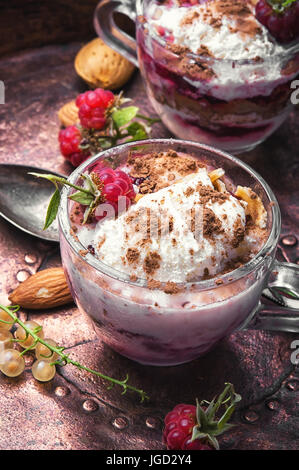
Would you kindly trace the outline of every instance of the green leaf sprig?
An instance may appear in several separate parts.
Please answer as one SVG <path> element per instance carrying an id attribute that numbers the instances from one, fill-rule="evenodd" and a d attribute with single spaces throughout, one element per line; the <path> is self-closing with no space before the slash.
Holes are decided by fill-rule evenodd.
<path id="1" fill-rule="evenodd" d="M 196 413 L 197 423 L 193 428 L 192 436 L 192 440 L 199 439 L 206 441 L 217 450 L 219 449 L 219 445 L 216 436 L 220 435 L 231 428 L 233 425 L 228 423 L 228 421 L 231 417 L 235 409 L 235 405 L 241 400 L 241 396 L 234 391 L 234 386 L 230 383 L 225 383 L 225 387 L 222 393 L 218 397 L 214 397 L 211 402 L 204 400 L 199 403 L 197 399 L 197 409 Z M 224 411 L 220 419 L 216 420 L 216 415 L 221 407 L 224 407 Z M 209 405 L 206 407 L 203 405 Z"/>
<path id="2" fill-rule="evenodd" d="M 95 154 L 102 150 L 105 150 L 115 146 L 119 143 L 123 143 L 147 139 L 150 137 L 151 129 L 152 125 L 161 121 L 159 118 L 151 118 L 139 113 L 139 108 L 133 105 L 122 107 L 125 103 L 132 101 L 128 98 L 124 98 L 122 92 L 117 96 L 116 96 L 112 107 L 108 109 L 106 117 L 107 121 L 105 128 L 101 130 L 89 129 L 79 126 L 83 138 L 80 146 L 82 150 L 89 150 L 91 154 Z M 136 120 L 140 118 L 143 122 Z"/>
<path id="3" fill-rule="evenodd" d="M 54 184 L 55 188 L 56 188 L 50 200 L 47 211 L 44 226 L 44 230 L 50 226 L 56 218 L 60 202 L 61 197 L 59 189 L 59 185 L 61 186 L 66 185 L 77 190 L 77 191 L 70 195 L 68 198 L 85 206 L 87 206 L 84 215 L 83 224 L 87 222 L 95 208 L 103 201 L 102 189 L 100 184 L 94 182 L 92 178 L 93 174 L 88 175 L 83 173 L 81 176 L 85 183 L 84 187 L 72 184 L 65 178 L 50 174 L 37 173 L 31 172 L 30 174 L 37 177 L 46 179 Z"/>
<path id="4" fill-rule="evenodd" d="M 122 395 L 129 391 L 136 393 L 140 396 L 142 402 L 149 399 L 148 395 L 142 390 L 132 386 L 128 383 L 129 379 L 128 373 L 124 380 L 115 379 L 100 372 L 94 370 L 70 358 L 70 356 L 66 353 L 64 347 L 54 346 L 38 336 L 38 332 L 43 328 L 40 326 L 32 330 L 25 325 L 18 317 L 16 314 L 20 308 L 20 306 L 6 306 L 0 305 L 0 309 L 6 312 L 11 318 L 11 322 L 1 319 L 0 322 L 8 324 L 14 325 L 15 323 L 19 325 L 25 330 L 26 334 L 25 338 L 22 340 L 13 339 L 14 342 L 26 341 L 29 335 L 32 337 L 34 341 L 31 346 L 23 350 L 20 354 L 22 356 L 29 351 L 36 347 L 37 343 L 41 343 L 51 351 L 59 356 L 58 360 L 53 361 L 52 365 L 64 366 L 70 364 L 82 370 L 84 370 L 103 379 L 104 380 L 109 382 L 109 389 L 116 385 L 120 386 L 122 389 Z"/>

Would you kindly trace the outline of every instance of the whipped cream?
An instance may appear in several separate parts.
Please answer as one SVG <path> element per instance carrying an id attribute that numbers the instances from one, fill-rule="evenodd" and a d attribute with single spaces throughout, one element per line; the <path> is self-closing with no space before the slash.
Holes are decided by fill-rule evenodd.
<path id="1" fill-rule="evenodd" d="M 173 44 L 185 47 L 197 55 L 199 49 L 206 48 L 214 59 L 211 68 L 215 75 L 206 82 L 193 80 L 189 77 L 185 79 L 194 86 L 202 89 L 203 93 L 208 93 L 220 99 L 228 100 L 261 95 L 268 96 L 278 84 L 289 81 L 291 77 L 281 73 L 284 63 L 281 56 L 286 56 L 286 48 L 276 42 L 267 29 L 254 18 L 253 6 L 248 2 L 247 6 L 252 9 L 250 20 L 257 28 L 256 32 L 247 34 L 241 31 L 238 25 L 239 19 L 223 13 L 220 24 L 214 25 L 209 22 L 206 15 L 207 9 L 213 8 L 213 3 L 217 4 L 217 0 L 193 6 L 187 7 L 175 5 L 158 5 L 155 1 L 148 6 L 147 17 L 148 27 L 152 34 L 145 40 L 151 52 L 150 37 L 157 36 L 157 28 L 165 28 L 168 34 L 173 36 Z M 243 63 L 232 64 L 232 61 L 246 61 Z M 245 62 L 257 58 L 256 62 Z"/>
<path id="2" fill-rule="evenodd" d="M 237 257 L 244 248 L 246 238 L 236 246 L 236 226 L 244 235 L 246 222 L 245 211 L 247 204 L 235 198 L 228 193 L 224 195 L 215 191 L 206 168 L 199 168 L 197 172 L 186 176 L 182 180 L 154 193 L 146 194 L 125 212 L 115 219 L 105 219 L 97 223 L 95 227 L 83 226 L 77 234 L 83 246 L 93 245 L 97 257 L 104 263 L 123 273 L 162 282 L 183 282 L 201 279 L 206 276 L 215 276 L 224 269 L 228 262 Z M 214 197 L 206 197 L 205 192 L 213 191 Z M 148 232 L 149 222 L 151 232 Z"/>
<path id="3" fill-rule="evenodd" d="M 163 27 L 170 31 L 174 37 L 174 43 L 183 46 L 188 47 L 195 55 L 200 47 L 206 46 L 211 53 L 216 58 L 234 60 L 251 59 L 257 56 L 264 58 L 283 53 L 286 48 L 274 41 L 267 28 L 255 20 L 259 28 L 258 34 L 242 34 L 238 29 L 237 20 L 224 14 L 221 19 L 221 24 L 216 27 L 205 21 L 204 17 L 207 10 L 213 3 L 208 2 L 203 4 L 187 7 L 174 6 L 151 4 L 148 11 L 148 19 L 149 23 L 152 27 L 159 26 Z M 192 21 L 184 23 L 184 20 L 193 17 Z"/>

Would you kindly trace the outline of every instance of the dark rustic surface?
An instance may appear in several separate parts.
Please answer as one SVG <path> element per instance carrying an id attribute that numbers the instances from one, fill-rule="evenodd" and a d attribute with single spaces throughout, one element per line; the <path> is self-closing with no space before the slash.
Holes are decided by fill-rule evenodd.
<path id="1" fill-rule="evenodd" d="M 66 0 L 53 0 L 49 1 L 31 0 L 26 0 L 26 6 L 22 0 L 0 0 L 0 30 L 1 34 L 0 51 L 0 56 L 28 48 L 73 41 L 84 39 L 94 36 L 92 24 L 93 11 L 99 0 L 86 0 L 82 1 Z"/>
<path id="2" fill-rule="evenodd" d="M 88 319 L 73 306 L 39 313 L 24 311 L 21 318 L 33 318 L 43 325 L 47 337 L 51 337 L 66 348 L 73 358 L 116 378 L 123 378 L 128 372 L 131 384 L 146 391 L 152 399 L 147 403 L 140 405 L 138 396 L 131 394 L 121 395 L 118 387 L 109 390 L 103 381 L 71 366 L 61 368 L 52 382 L 43 385 L 34 380 L 30 372 L 31 356 L 27 357 L 26 372 L 18 380 L 0 376 L 0 449 L 162 449 L 161 432 L 164 415 L 178 402 L 194 403 L 196 397 L 209 399 L 221 389 L 225 381 L 232 381 L 243 399 L 234 419 L 236 427 L 220 440 L 221 447 L 232 449 L 296 449 L 299 445 L 299 373 L 290 361 L 292 334 L 255 331 L 239 332 L 226 339 L 206 356 L 188 364 L 175 367 L 157 368 L 138 365 L 114 352 L 97 339 Z M 0 60 L 0 79 L 4 80 L 6 89 L 6 105 L 0 105 L 0 161 L 31 164 L 66 174 L 70 174 L 71 168 L 59 154 L 57 139 L 59 125 L 56 113 L 59 107 L 86 88 L 75 74 L 73 67 L 74 56 L 79 47 L 79 42 L 65 45 L 53 45 L 16 53 Z M 299 112 L 298 108 L 277 133 L 257 149 L 241 157 L 264 177 L 276 193 L 282 210 L 283 226 L 279 257 L 299 263 L 298 243 L 283 237 L 296 234 L 298 223 L 298 185 Z M 0 219 L 0 302 L 6 304 L 9 292 L 28 276 L 38 270 L 60 264 L 59 250 L 55 244 L 44 243 L 24 234 Z M 126 88 L 128 96 L 134 97 L 145 113 L 150 109 L 137 72 Z M 170 134 L 161 126 L 156 126 L 154 136 L 164 137 Z"/>

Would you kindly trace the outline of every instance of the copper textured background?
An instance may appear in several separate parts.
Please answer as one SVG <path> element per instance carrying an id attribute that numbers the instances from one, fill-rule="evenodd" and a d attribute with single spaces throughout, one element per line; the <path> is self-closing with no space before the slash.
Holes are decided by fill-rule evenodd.
<path id="1" fill-rule="evenodd" d="M 103 381 L 71 366 L 60 369 L 52 383 L 41 384 L 34 380 L 30 372 L 31 356 L 26 357 L 26 372 L 18 380 L 0 376 L 0 449 L 162 449 L 161 432 L 164 415 L 178 402 L 194 403 L 196 397 L 209 399 L 221 389 L 225 381 L 232 381 L 243 399 L 234 419 L 236 427 L 219 441 L 223 449 L 299 449 L 299 373 L 290 361 L 292 334 L 255 331 L 239 332 L 226 339 L 213 351 L 204 357 L 183 366 L 159 368 L 141 366 L 116 354 L 97 339 L 89 322 L 74 306 L 39 313 L 23 311 L 22 318 L 32 318 L 42 323 L 46 334 L 67 348 L 72 357 L 115 378 L 124 378 L 128 371 L 131 384 L 146 391 L 152 399 L 147 403 L 141 405 L 136 394 L 121 395 L 118 387 L 109 390 Z M 6 83 L 6 105 L 0 105 L 0 161 L 31 164 L 66 174 L 70 174 L 71 168 L 58 153 L 57 136 L 59 126 L 56 113 L 59 107 L 86 88 L 74 72 L 73 59 L 80 46 L 79 42 L 65 42 L 92 36 L 91 18 L 95 2 L 41 2 L 43 6 L 33 1 L 27 2 L 35 12 L 36 22 L 26 24 L 26 19 L 13 30 L 12 10 L 22 16 L 22 3 L 15 0 L 2 7 L 1 22 L 5 22 L 6 35 L 12 30 L 11 42 L 3 45 L 1 50 L 4 55 L 0 61 L 0 79 Z M 298 189 L 299 109 L 296 109 L 279 131 L 265 143 L 242 158 L 256 169 L 269 183 L 278 197 L 282 212 L 283 223 L 282 236 L 278 255 L 282 259 L 299 262 L 298 237 Z M 40 242 L 0 220 L 0 301 L 5 304 L 9 292 L 28 276 L 40 269 L 60 265 L 59 248 L 54 244 Z M 146 114 L 150 108 L 137 72 L 126 88 L 128 96 L 133 97 Z M 162 126 L 155 126 L 154 136 L 162 137 L 170 135 Z M 67 17 L 74 29 L 66 31 L 65 7 L 74 5 Z M 48 20 L 49 4 L 55 5 L 56 16 Z M 53 28 L 46 46 L 49 30 L 42 28 L 43 23 Z"/>

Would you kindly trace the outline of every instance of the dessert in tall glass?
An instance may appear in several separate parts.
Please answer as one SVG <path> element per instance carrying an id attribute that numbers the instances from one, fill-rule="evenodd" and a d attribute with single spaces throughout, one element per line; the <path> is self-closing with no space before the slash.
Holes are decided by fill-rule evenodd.
<path id="1" fill-rule="evenodd" d="M 251 149 L 271 135 L 284 121 L 292 108 L 291 97 L 292 92 L 291 83 L 299 75 L 299 1 L 293 1 L 283 9 L 280 1 L 271 0 L 196 0 L 150 0 L 137 3 L 137 38 L 138 60 L 150 101 L 164 123 L 175 136 L 207 144 L 235 153 L 239 153 Z M 282 12 L 276 13 L 275 4 Z"/>

